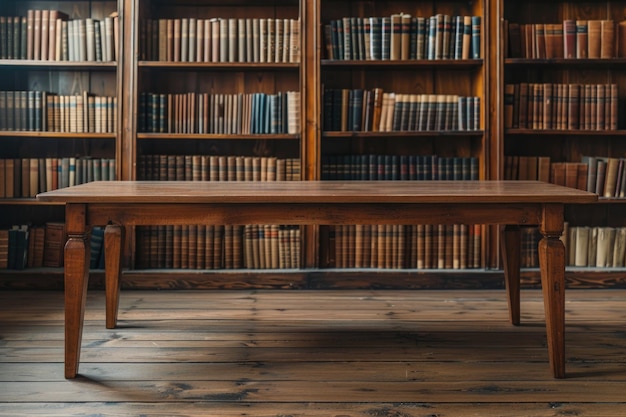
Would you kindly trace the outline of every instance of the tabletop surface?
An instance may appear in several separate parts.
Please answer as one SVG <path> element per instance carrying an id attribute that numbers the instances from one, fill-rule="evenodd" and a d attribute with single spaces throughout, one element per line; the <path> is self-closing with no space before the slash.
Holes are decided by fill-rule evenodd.
<path id="1" fill-rule="evenodd" d="M 598 199 L 596 194 L 572 188 L 536 181 L 276 181 L 272 182 L 146 181 L 97 181 L 37 194 L 39 201 L 75 203 L 265 203 L 441 203 L 592 203 Z"/>

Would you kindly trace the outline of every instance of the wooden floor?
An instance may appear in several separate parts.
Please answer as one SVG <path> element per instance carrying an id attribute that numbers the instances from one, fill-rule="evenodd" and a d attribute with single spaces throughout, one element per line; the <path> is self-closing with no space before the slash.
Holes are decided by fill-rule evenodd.
<path id="1" fill-rule="evenodd" d="M 236 291 L 128 291 L 122 292 L 119 329 L 105 330 L 103 292 L 89 292 L 79 379 L 63 379 L 63 301 L 61 292 L 0 292 L 0 415 L 5 416 L 358 416 L 376 417 L 445 416 L 626 416 L 626 290 L 571 290 L 567 292 L 566 341 L 567 379 L 554 381 L 548 367 L 541 293 L 535 289 L 522 292 L 522 327 L 509 326 L 504 291 L 246 291 Z"/>

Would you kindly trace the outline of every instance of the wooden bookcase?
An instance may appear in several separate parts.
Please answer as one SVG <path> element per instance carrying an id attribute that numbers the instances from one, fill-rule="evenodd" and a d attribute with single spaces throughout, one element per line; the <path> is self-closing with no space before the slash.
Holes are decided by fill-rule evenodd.
<path id="1" fill-rule="evenodd" d="M 2 45 L 0 64 L 0 86 L 2 106 L 2 128 L 0 132 L 0 153 L 2 159 L 23 166 L 21 178 L 15 178 L 12 194 L 5 186 L 0 201 L 2 216 L 0 227 L 5 229 L 16 223 L 42 227 L 46 222 L 62 222 L 64 218 L 63 206 L 53 206 L 35 201 L 34 195 L 50 186 L 44 182 L 42 171 L 60 169 L 63 161 L 76 163 L 79 171 L 72 172 L 72 181 L 82 181 L 82 176 L 107 175 L 104 179 L 118 177 L 117 164 L 121 159 L 121 123 L 119 103 L 115 103 L 122 90 L 121 59 L 117 59 L 115 39 L 119 39 L 121 3 L 116 0 L 44 1 L 8 1 L 0 3 L 1 26 L 8 41 Z M 96 21 L 109 29 L 110 48 L 100 51 L 99 60 L 96 60 L 95 42 L 82 48 L 52 42 L 52 21 L 56 30 L 76 24 L 76 30 L 89 28 Z M 50 268 L 30 268 L 23 271 L 4 270 L 2 276 L 9 286 L 29 286 L 32 278 L 35 283 L 47 280 Z M 66 165 L 58 175 L 58 181 L 70 180 Z M 47 119 L 42 109 L 46 106 L 52 110 L 47 113 L 58 115 Z M 96 116 L 96 103 L 106 107 Z M 27 167 L 40 175 L 33 180 L 33 173 L 27 173 Z M 93 60 L 89 60 L 86 53 L 93 50 Z M 16 36 L 7 36 L 11 28 Z M 79 56 L 78 50 L 84 50 L 85 56 Z"/>
<path id="2" fill-rule="evenodd" d="M 494 2 L 500 23 L 497 27 L 498 49 L 493 53 L 497 60 L 494 70 L 496 100 L 501 104 L 492 123 L 494 134 L 491 138 L 493 168 L 491 174 L 493 178 L 510 178 L 519 163 L 520 176 L 534 175 L 537 157 L 542 156 L 545 168 L 550 161 L 550 175 L 567 181 L 576 182 L 576 170 L 581 180 L 581 168 L 575 164 L 583 162 L 586 157 L 623 158 L 626 148 L 622 140 L 626 128 L 623 117 L 626 82 L 623 71 L 626 60 L 622 49 L 626 44 L 619 23 L 623 21 L 625 1 L 539 1 L 517 2 L 507 0 Z M 617 194 L 605 193 L 603 184 L 597 189 L 588 189 L 599 193 L 601 200 L 596 205 L 570 208 L 565 216 L 570 228 L 565 237 L 568 248 L 568 272 L 576 286 L 593 286 L 614 280 L 618 283 L 623 280 L 623 267 L 598 267 L 593 262 L 598 249 L 587 244 L 575 245 L 575 228 L 584 227 L 590 235 L 587 243 L 597 239 L 591 235 L 593 228 L 624 227 L 624 199 Z M 524 96 L 525 85 L 529 87 L 528 99 L 532 104 L 533 85 L 537 85 L 534 96 L 540 105 L 533 115 L 531 104 L 526 115 L 517 111 L 525 106 L 516 99 Z M 579 110 L 572 106 L 573 100 L 567 98 L 577 95 L 588 97 L 585 104 L 582 98 Z M 551 39 L 561 40 L 560 49 L 551 47 Z M 586 171 L 597 171 L 587 164 L 582 171 L 583 183 Z M 605 24 L 613 33 L 601 34 Z M 547 47 L 544 51 L 537 40 L 543 39 Z M 587 253 L 587 262 L 581 261 L 582 251 Z M 521 157 L 512 164 L 511 157 Z M 525 30 L 531 33 L 527 36 L 522 35 Z M 533 42 L 534 51 L 527 40 Z M 593 29 L 596 24 L 599 32 Z"/>
<path id="3" fill-rule="evenodd" d="M 347 0 L 337 1 L 321 0 L 319 4 L 318 58 L 320 79 L 317 88 L 321 114 L 318 163 L 320 179 L 347 179 L 410 180 L 425 175 L 423 165 L 430 171 L 430 162 L 437 167 L 427 174 L 432 179 L 453 179 L 451 172 L 446 173 L 444 166 L 457 165 L 456 179 L 484 179 L 488 165 L 484 114 L 489 100 L 485 83 L 487 63 L 484 53 L 487 35 L 481 30 L 487 11 L 485 2 L 450 1 L 426 3 Z M 452 226 L 423 225 L 392 228 L 372 228 L 355 225 L 320 229 L 320 265 L 338 268 L 356 267 L 392 269 L 403 268 L 447 269 L 485 266 L 484 251 L 487 246 L 479 242 L 476 252 L 464 246 L 459 252 L 469 252 L 467 262 L 437 250 L 435 240 L 446 239 L 445 248 L 452 248 L 451 236 L 463 234 L 470 243 L 476 229 L 481 236 L 486 230 L 482 226 L 460 225 L 455 232 Z M 466 39 L 467 51 L 463 57 L 463 19 L 474 17 L 479 35 L 472 37 L 469 23 Z M 462 104 L 477 96 L 475 119 L 464 115 L 467 106 Z M 393 116 L 385 117 L 385 101 L 395 100 Z M 411 36 L 412 28 L 428 26 L 433 32 L 415 30 L 420 35 Z M 422 247 L 418 240 L 430 241 L 432 235 L 432 247 Z M 380 123 L 377 114 L 377 101 L 382 104 Z M 451 106 L 441 103 L 450 98 Z M 380 40 L 375 34 L 380 26 Z M 476 164 L 471 174 L 469 165 Z"/>
<path id="4" fill-rule="evenodd" d="M 506 162 L 510 156 L 548 156 L 552 162 L 579 162 L 582 156 L 623 157 L 626 147 L 620 139 L 626 127 L 622 119 L 626 84 L 622 71 L 626 57 L 599 59 L 534 58 L 512 57 L 509 46 L 511 24 L 561 23 L 565 20 L 607 20 L 622 21 L 626 0 L 580 1 L 449 0 L 417 3 L 406 0 L 278 0 L 262 3 L 252 0 L 81 0 L 77 1 L 9 0 L 0 5 L 1 16 L 26 16 L 29 9 L 55 9 L 66 13 L 69 19 L 103 19 L 117 11 L 120 55 L 110 62 L 24 60 L 11 58 L 0 59 L 0 90 L 44 90 L 58 95 L 88 93 L 117 98 L 115 129 L 110 133 L 73 133 L 0 130 L 2 158 L 81 157 L 114 158 L 116 179 L 208 179 L 192 167 L 215 158 L 225 164 L 244 161 L 299 161 L 289 180 L 331 179 L 344 161 L 414 160 L 410 158 L 436 155 L 439 161 L 472 161 L 474 179 L 502 179 L 511 174 Z M 174 230 L 138 230 L 129 233 L 124 286 L 135 288 L 235 288 L 248 287 L 271 288 L 387 287 L 400 288 L 461 288 L 502 286 L 497 229 L 482 224 L 478 268 L 415 268 L 413 263 L 377 265 L 351 261 L 337 247 L 353 244 L 355 225 L 345 225 L 346 236 L 337 229 L 321 225 L 299 228 L 298 268 L 195 267 L 166 261 L 152 262 L 167 247 L 145 243 L 160 233 L 175 235 Z M 508 85 L 523 83 L 615 84 L 617 88 L 617 130 L 563 130 L 509 126 L 510 98 Z M 365 37 L 353 39 L 362 55 L 340 56 L 337 32 L 335 49 L 327 47 L 335 28 L 387 20 L 393 29 L 396 17 L 402 32 L 402 14 L 435 22 L 449 22 L 453 34 L 457 20 L 446 16 L 474 16 L 480 19 L 477 54 L 448 57 L 411 55 L 392 59 L 377 59 L 378 49 L 366 51 Z M 450 109 L 443 104 L 427 106 L 446 96 L 477 98 L 473 129 L 453 124 L 427 127 L 419 124 L 418 104 L 408 104 L 405 111 L 415 110 L 416 120 L 376 129 L 370 121 L 375 112 L 358 111 L 353 100 L 352 126 L 341 122 L 341 102 L 350 102 L 350 90 L 354 97 L 369 97 L 361 92 L 395 93 L 397 101 L 424 102 L 423 109 Z M 289 114 L 298 116 L 300 124 L 289 129 L 286 111 L 284 129 L 263 133 L 215 127 L 229 110 L 191 118 L 183 115 L 202 108 L 213 109 L 233 99 L 242 105 L 246 94 L 275 95 L 280 92 L 299 92 L 299 103 Z M 261 60 L 236 28 L 262 27 L 263 23 L 283 21 L 282 30 L 299 30 L 299 51 Z M 3 217 L 1 226 L 63 220 L 63 207 L 41 204 L 30 198 L 0 198 Z M 604 198 L 596 205 L 567 210 L 569 226 L 625 226 L 622 198 Z M 623 268 L 575 268 L 568 268 L 568 278 L 573 286 L 621 286 L 624 280 Z M 52 271 L 52 280 L 35 269 L 2 271 L 0 287 L 60 287 L 61 270 Z M 223 54 L 205 54 L 208 45 L 198 45 L 205 33 L 197 30 L 205 28 L 207 34 L 222 27 L 229 41 L 216 46 L 237 45 Z M 525 283 L 538 286 L 538 271 L 533 267 L 522 272 Z M 174 49 L 177 27 L 196 28 L 180 41 L 180 49 Z M 355 177 L 370 171 L 361 166 L 350 170 Z M 410 230 L 404 246 L 412 244 Z M 98 274 L 93 284 L 103 285 Z M 403 42 L 402 34 L 392 42 Z"/>

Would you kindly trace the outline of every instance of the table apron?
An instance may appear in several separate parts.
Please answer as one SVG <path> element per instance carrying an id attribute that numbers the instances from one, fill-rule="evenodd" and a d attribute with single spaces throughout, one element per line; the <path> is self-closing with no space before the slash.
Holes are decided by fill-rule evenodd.
<path id="1" fill-rule="evenodd" d="M 542 223 L 544 204 L 537 203 L 376 203 L 337 203 L 147 203 L 74 203 L 84 206 L 86 210 L 85 223 L 91 226 L 111 224 L 134 225 L 229 224 L 283 224 L 304 225 L 375 224 L 501 224 L 538 225 Z M 68 214 L 73 203 L 68 203 Z"/>

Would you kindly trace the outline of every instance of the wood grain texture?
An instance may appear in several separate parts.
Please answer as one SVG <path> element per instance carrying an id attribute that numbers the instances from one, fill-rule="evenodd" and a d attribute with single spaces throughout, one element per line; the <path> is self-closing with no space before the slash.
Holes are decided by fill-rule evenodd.
<path id="1" fill-rule="evenodd" d="M 81 376 L 70 382 L 63 377 L 63 297 L 61 292 L 0 292 L 0 369 L 0 413 L 15 416 L 76 416 L 80 415 L 257 416 L 297 415 L 304 416 L 475 416 L 554 417 L 559 415 L 622 416 L 626 411 L 622 388 L 626 380 L 623 331 L 625 290 L 580 290 L 567 293 L 567 379 L 553 380 L 547 368 L 548 356 L 540 345 L 545 339 L 542 296 L 539 290 L 522 290 L 521 299 L 522 326 L 512 326 L 508 323 L 506 294 L 502 291 L 292 291 L 132 291 L 122 292 L 119 329 L 105 329 L 103 291 L 88 295 Z"/>

